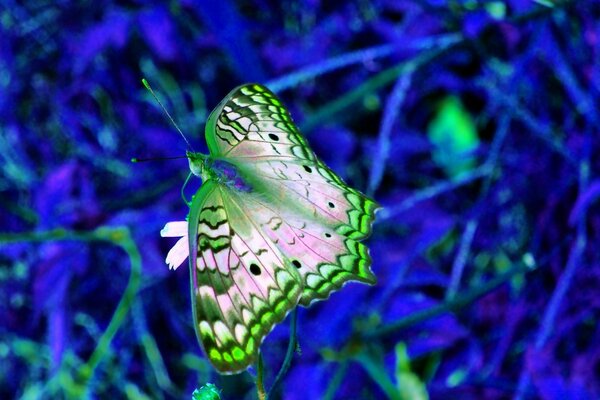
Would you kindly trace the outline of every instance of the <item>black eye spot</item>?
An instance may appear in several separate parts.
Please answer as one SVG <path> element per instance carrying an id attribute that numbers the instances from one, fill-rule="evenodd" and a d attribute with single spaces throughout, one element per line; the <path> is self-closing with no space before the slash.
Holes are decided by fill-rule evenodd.
<path id="1" fill-rule="evenodd" d="M 312 171 L 312 169 L 308 166 L 304 165 L 303 167 L 306 172 L 311 173 Z"/>
<path id="2" fill-rule="evenodd" d="M 257 264 L 253 263 L 250 266 L 250 271 L 253 275 L 257 276 L 261 274 L 261 270 L 259 266 Z"/>
<path id="3" fill-rule="evenodd" d="M 328 205 L 330 208 L 334 208 L 336 206 L 331 202 L 329 202 Z"/>
<path id="4" fill-rule="evenodd" d="M 325 233 L 325 237 L 330 238 L 331 238 L 332 235 L 329 233 Z"/>
<path id="5" fill-rule="evenodd" d="M 297 269 L 300 269 L 302 265 L 301 264 L 298 260 L 293 260 L 292 263 Z"/>
<path id="6" fill-rule="evenodd" d="M 269 138 L 273 140 L 274 141 L 278 141 L 279 139 L 280 138 L 276 135 L 271 133 L 270 135 L 269 133 Z"/>

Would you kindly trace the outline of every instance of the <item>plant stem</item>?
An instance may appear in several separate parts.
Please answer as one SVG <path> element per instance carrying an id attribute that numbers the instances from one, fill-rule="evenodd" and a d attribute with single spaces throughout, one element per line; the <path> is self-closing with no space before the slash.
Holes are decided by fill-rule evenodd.
<path id="1" fill-rule="evenodd" d="M 288 371 L 290 366 L 296 349 L 297 343 L 297 337 L 296 333 L 297 327 L 297 308 L 294 308 L 291 313 L 290 332 L 290 337 L 286 354 L 284 361 L 267 396 L 267 400 L 270 398 L 272 393 L 274 393 Z"/>
<path id="2" fill-rule="evenodd" d="M 257 364 L 257 371 L 256 382 L 257 394 L 258 400 L 266 400 L 267 395 L 264 386 L 264 369 L 262 353 L 259 352 Z"/>

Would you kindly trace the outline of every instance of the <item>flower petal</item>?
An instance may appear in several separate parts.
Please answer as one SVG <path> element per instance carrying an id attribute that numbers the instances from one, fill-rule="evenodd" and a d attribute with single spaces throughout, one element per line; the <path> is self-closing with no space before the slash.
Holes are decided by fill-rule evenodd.
<path id="1" fill-rule="evenodd" d="M 176 270 L 186 259 L 189 255 L 188 240 L 186 235 L 177 241 L 175 245 L 171 249 L 168 254 L 166 258 L 166 263 L 168 264 L 170 269 Z"/>
<path id="2" fill-rule="evenodd" d="M 168 222 L 160 232 L 162 237 L 182 237 L 187 235 L 187 231 L 188 227 L 187 221 L 175 221 L 173 222 Z"/>

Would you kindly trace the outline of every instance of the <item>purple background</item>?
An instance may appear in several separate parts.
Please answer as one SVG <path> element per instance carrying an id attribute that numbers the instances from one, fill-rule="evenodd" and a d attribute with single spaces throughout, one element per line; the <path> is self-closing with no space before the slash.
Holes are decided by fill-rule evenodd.
<path id="1" fill-rule="evenodd" d="M 213 381 L 226 399 L 254 398 L 255 387 L 249 374 L 223 378 L 215 373 L 200 351 L 192 328 L 187 267 L 171 272 L 163 261 L 174 240 L 158 236 L 166 221 L 182 220 L 188 212 L 179 192 L 188 171 L 186 159 L 130 164 L 130 158 L 182 156 L 187 146 L 140 83 L 142 76 L 149 80 L 195 148 L 206 151 L 202 130 L 209 111 L 234 87 L 249 80 L 265 84 L 279 94 L 318 155 L 351 185 L 371 194 L 384 206 L 369 240 L 377 286 L 349 284 L 328 300 L 299 311 L 298 339 L 301 347 L 276 399 L 337 399 L 416 398 L 411 388 L 426 388 L 431 399 L 588 399 L 600 397 L 600 316 L 599 194 L 600 7 L 597 2 L 380 0 L 325 1 L 75 2 L 5 1 L 0 6 L 0 363 L 0 398 L 79 398 L 78 377 L 108 325 L 127 284 L 132 263 L 120 247 L 103 241 L 31 241 L 55 227 L 85 233 L 100 227 L 127 227 L 141 255 L 142 275 L 138 293 L 85 389 L 92 398 L 190 398 L 193 389 Z M 264 342 L 268 387 L 285 355 L 289 325 L 283 322 Z M 411 365 L 398 374 L 396 347 L 404 342 Z M 448 116 L 436 139 L 432 122 Z M 188 198 L 200 184 L 193 179 L 186 191 Z"/>

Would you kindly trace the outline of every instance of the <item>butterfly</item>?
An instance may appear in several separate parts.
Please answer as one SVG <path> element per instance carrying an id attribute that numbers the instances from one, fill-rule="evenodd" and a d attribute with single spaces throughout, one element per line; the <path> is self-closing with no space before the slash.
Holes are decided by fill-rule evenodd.
<path id="1" fill-rule="evenodd" d="M 187 151 L 191 172 L 202 179 L 202 185 L 192 199 L 187 221 L 169 222 L 161 232 L 162 236 L 182 236 L 167 256 L 167 263 L 174 269 L 189 256 L 193 318 L 197 337 L 209 360 L 220 373 L 228 374 L 242 372 L 256 361 L 260 346 L 266 335 L 297 305 L 308 306 L 314 301 L 324 299 L 349 281 L 373 284 L 377 281 L 370 269 L 371 261 L 367 247 L 361 241 L 370 235 L 378 203 L 349 186 L 317 157 L 294 123 L 288 111 L 270 90 L 260 84 L 245 84 L 232 90 L 211 113 L 205 126 L 205 136 L 210 155 Z"/>

